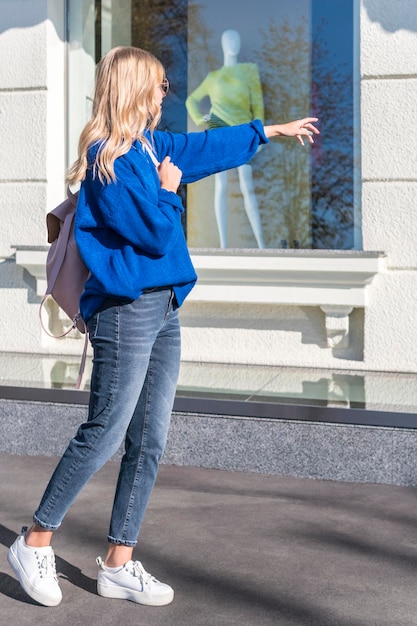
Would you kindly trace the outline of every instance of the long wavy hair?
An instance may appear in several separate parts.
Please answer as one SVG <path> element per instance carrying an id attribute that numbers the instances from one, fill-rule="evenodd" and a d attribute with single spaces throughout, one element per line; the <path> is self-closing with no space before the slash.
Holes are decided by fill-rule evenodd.
<path id="1" fill-rule="evenodd" d="M 102 183 L 115 181 L 114 163 L 117 158 L 129 151 L 135 138 L 142 143 L 149 143 L 144 135 L 145 130 L 152 133 L 158 124 L 161 116 L 161 108 L 154 100 L 155 86 L 162 82 L 165 74 L 162 64 L 150 53 L 137 47 L 121 46 L 111 50 L 102 58 L 97 67 L 92 112 L 91 118 L 84 128 L 80 136 L 78 148 L 78 158 L 69 170 L 67 176 L 67 183 L 73 185 L 85 179 L 87 168 L 87 149 L 94 144 L 99 142 L 99 149 L 93 167 L 93 175 L 97 175 Z"/>

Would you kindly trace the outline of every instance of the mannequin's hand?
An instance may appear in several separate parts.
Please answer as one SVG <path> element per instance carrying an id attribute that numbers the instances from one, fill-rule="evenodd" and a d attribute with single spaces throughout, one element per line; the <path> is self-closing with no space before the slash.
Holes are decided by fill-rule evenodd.
<path id="1" fill-rule="evenodd" d="M 298 141 L 301 145 L 304 145 L 303 137 L 306 137 L 310 144 L 314 144 L 313 136 L 319 134 L 319 130 L 313 125 L 313 122 L 317 122 L 318 118 L 309 117 L 293 121 L 285 124 L 265 126 L 264 129 L 265 134 L 268 138 L 270 137 L 277 136 L 296 137 Z"/>
<path id="2" fill-rule="evenodd" d="M 158 168 L 158 175 L 161 183 L 161 187 L 167 190 L 176 193 L 180 184 L 182 176 L 182 171 L 175 165 L 171 161 L 170 157 L 168 155 L 160 164 Z"/>

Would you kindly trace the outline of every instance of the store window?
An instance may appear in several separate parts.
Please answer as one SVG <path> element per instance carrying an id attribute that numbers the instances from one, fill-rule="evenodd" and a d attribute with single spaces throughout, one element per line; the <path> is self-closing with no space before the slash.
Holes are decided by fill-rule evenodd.
<path id="1" fill-rule="evenodd" d="M 133 45 L 149 49 L 164 63 L 171 86 L 164 108 L 160 129 L 174 131 L 201 131 L 220 125 L 244 122 L 251 117 L 260 117 L 267 123 L 283 122 L 306 115 L 319 116 L 321 134 L 314 147 L 307 145 L 302 148 L 292 139 L 273 140 L 256 154 L 247 166 L 189 185 L 184 193 L 187 217 L 185 227 L 190 248 L 286 248 L 349 249 L 360 247 L 360 220 L 357 195 L 359 165 L 356 147 L 359 143 L 356 111 L 357 95 L 355 65 L 355 0 L 259 0 L 251 6 L 238 0 L 69 0 L 69 155 L 69 162 L 75 158 L 79 134 L 90 113 L 95 64 L 114 45 Z"/>

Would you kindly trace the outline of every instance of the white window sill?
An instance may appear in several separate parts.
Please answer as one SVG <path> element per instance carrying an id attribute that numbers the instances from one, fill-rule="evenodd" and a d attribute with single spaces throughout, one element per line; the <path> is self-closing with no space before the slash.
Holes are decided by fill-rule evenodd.
<path id="1" fill-rule="evenodd" d="M 15 260 L 17 265 L 24 268 L 29 274 L 35 278 L 36 282 L 36 292 L 38 296 L 42 296 L 45 294 L 47 285 L 46 276 L 46 259 L 49 246 L 26 246 L 16 245 L 11 247 L 16 250 Z"/>
<path id="2" fill-rule="evenodd" d="M 192 249 L 191 254 L 199 279 L 189 298 L 195 301 L 211 301 L 273 303 L 315 306 L 330 305 L 340 305 L 356 307 L 366 306 L 366 292 L 365 288 L 382 268 L 384 254 L 380 252 L 345 251 L 297 250 L 229 250 L 225 251 Z"/>
<path id="3" fill-rule="evenodd" d="M 376 274 L 382 271 L 384 264 L 384 252 L 301 250 L 229 250 L 192 249 L 191 254 L 199 279 L 197 284 L 188 297 L 190 302 L 258 303 L 320 307 L 326 316 L 326 329 L 329 348 L 348 346 L 349 326 L 349 315 L 354 307 L 367 307 L 367 288 Z M 45 268 L 48 246 L 14 246 L 16 250 L 16 263 L 26 269 L 36 280 L 38 295 L 42 296 L 46 289 L 46 279 Z"/>

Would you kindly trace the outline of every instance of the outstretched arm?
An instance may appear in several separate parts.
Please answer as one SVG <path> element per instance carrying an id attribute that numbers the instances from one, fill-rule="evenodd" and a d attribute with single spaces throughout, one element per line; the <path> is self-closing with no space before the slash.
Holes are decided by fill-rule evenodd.
<path id="1" fill-rule="evenodd" d="M 314 142 L 313 136 L 319 134 L 319 130 L 313 125 L 313 122 L 317 122 L 319 118 L 308 117 L 302 119 L 293 121 L 285 124 L 264 126 L 264 131 L 267 138 L 277 136 L 296 137 L 298 141 L 301 145 L 304 145 L 303 136 L 308 139 L 309 143 L 313 144 Z"/>

